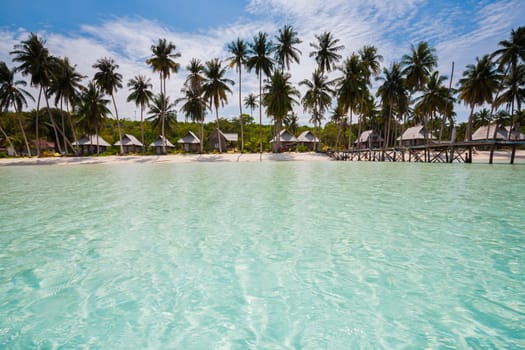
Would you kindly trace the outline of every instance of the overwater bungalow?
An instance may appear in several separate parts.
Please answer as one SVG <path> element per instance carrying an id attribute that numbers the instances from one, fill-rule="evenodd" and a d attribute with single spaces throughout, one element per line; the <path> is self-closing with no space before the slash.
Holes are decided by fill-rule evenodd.
<path id="1" fill-rule="evenodd" d="M 360 149 L 369 149 L 382 147 L 381 146 L 384 140 L 377 131 L 373 130 L 367 130 L 363 132 L 362 132 L 360 136 L 355 142 L 356 146 Z"/>
<path id="2" fill-rule="evenodd" d="M 490 140 L 511 141 L 521 141 L 525 140 L 525 135 L 515 130 L 511 131 L 511 127 L 502 125 L 490 124 L 491 125 L 482 126 L 475 131 L 472 135 L 472 141 L 486 141 Z M 494 133 L 496 130 L 496 135 L 494 138 Z M 509 131 L 510 133 L 510 139 L 509 136 Z"/>
<path id="3" fill-rule="evenodd" d="M 219 150 L 219 138 L 221 143 L 221 151 L 235 150 L 238 139 L 238 134 L 232 133 L 224 133 L 216 128 L 208 137 L 209 143 L 211 150 Z"/>
<path id="4" fill-rule="evenodd" d="M 319 142 L 319 139 L 313 135 L 314 134 L 310 131 L 309 130 L 302 132 L 297 138 L 297 144 L 305 147 L 310 151 L 314 151 L 317 144 L 318 146 Z"/>
<path id="5" fill-rule="evenodd" d="M 141 152 L 144 148 L 143 144 L 134 136 L 129 134 L 125 134 L 122 138 L 122 142 L 123 148 L 124 153 L 139 152 Z M 120 140 L 115 143 L 114 142 L 114 146 L 120 147 Z"/>
<path id="6" fill-rule="evenodd" d="M 177 141 L 177 143 L 181 145 L 183 151 L 187 152 L 196 153 L 200 152 L 201 142 L 199 138 L 191 131 L 188 131 L 184 136 Z"/>
<path id="7" fill-rule="evenodd" d="M 427 132 L 425 126 L 421 125 L 416 125 L 416 126 L 406 129 L 402 136 L 398 137 L 395 141 L 402 141 L 402 145 L 407 146 L 415 146 L 426 145 L 427 141 L 436 140 L 436 137 L 429 132 Z"/>
<path id="8" fill-rule="evenodd" d="M 295 150 L 297 143 L 297 138 L 292 134 L 285 129 L 282 129 L 279 135 L 280 145 L 281 149 L 278 151 L 290 151 Z M 272 144 L 276 142 L 276 137 L 275 137 L 269 142 Z"/>
<path id="9" fill-rule="evenodd" d="M 156 154 L 163 154 L 163 144 L 165 144 L 166 152 L 173 150 L 175 146 L 168 140 L 162 137 L 164 136 L 160 135 L 159 135 L 155 141 L 150 144 L 150 145 L 154 150 Z"/>
<path id="10" fill-rule="evenodd" d="M 96 135 L 86 135 L 81 138 L 76 142 L 72 143 L 73 146 L 77 146 L 79 150 L 79 153 L 84 155 L 93 154 L 97 153 L 97 145 L 99 152 L 105 152 L 111 145 L 105 140 L 101 137 Z"/>

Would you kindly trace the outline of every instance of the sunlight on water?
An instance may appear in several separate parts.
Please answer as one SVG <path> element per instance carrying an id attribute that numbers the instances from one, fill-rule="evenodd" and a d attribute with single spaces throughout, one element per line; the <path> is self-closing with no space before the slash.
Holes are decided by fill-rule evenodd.
<path id="1" fill-rule="evenodd" d="M 144 164 L 0 168 L 0 349 L 101 348 L 253 349 L 446 348 L 521 348 L 525 346 L 525 166 L 512 166 L 370 163 L 280 163 L 250 164 Z"/>

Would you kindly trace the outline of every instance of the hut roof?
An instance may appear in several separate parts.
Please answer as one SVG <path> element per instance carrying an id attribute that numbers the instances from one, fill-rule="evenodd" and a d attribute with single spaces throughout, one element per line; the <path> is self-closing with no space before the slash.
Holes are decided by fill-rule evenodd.
<path id="1" fill-rule="evenodd" d="M 150 144 L 150 147 L 162 147 L 163 145 L 163 143 L 165 142 L 166 147 L 171 147 L 173 148 L 174 146 L 170 141 L 162 137 L 164 136 L 160 135 L 159 135 L 155 141 Z M 165 141 L 163 142 L 164 139 Z"/>
<path id="2" fill-rule="evenodd" d="M 315 137 L 311 131 L 308 130 L 303 132 L 297 137 L 297 141 L 299 142 L 308 143 L 318 143 L 319 141 L 319 139 Z"/>
<path id="3" fill-rule="evenodd" d="M 286 130 L 287 129 L 282 129 L 279 135 L 280 142 L 297 142 L 297 138 Z M 275 137 L 269 142 L 272 143 L 276 141 L 276 137 Z"/>
<path id="4" fill-rule="evenodd" d="M 512 128 L 508 126 L 505 127 L 501 125 L 497 125 L 496 136 L 494 139 L 494 132 L 497 124 L 489 124 L 491 125 L 482 126 L 475 131 L 472 136 L 472 140 L 508 140 L 509 132 Z M 510 140 L 525 140 L 525 135 L 522 134 L 515 130 L 511 131 Z M 486 136 L 488 132 L 488 137 Z"/>
<path id="5" fill-rule="evenodd" d="M 201 142 L 199 138 L 191 131 L 188 131 L 185 136 L 184 136 L 177 141 L 178 143 L 183 144 L 200 144 Z"/>
<path id="6" fill-rule="evenodd" d="M 382 142 L 383 140 L 383 138 L 374 130 L 367 130 L 363 132 L 362 132 L 360 136 L 355 142 L 356 143 L 364 143 L 368 142 L 371 137 L 375 142 Z"/>
<path id="7" fill-rule="evenodd" d="M 125 134 L 122 138 L 122 142 L 123 146 L 138 146 L 142 147 L 144 145 L 134 136 L 129 134 Z M 114 142 L 114 146 L 120 146 L 120 140 L 115 143 Z"/>
<path id="8" fill-rule="evenodd" d="M 81 138 L 76 142 L 71 143 L 74 146 L 96 146 L 97 144 L 100 146 L 110 147 L 111 146 L 108 142 L 98 135 L 86 135 Z M 97 139 L 98 137 L 98 141 L 97 143 Z"/>
<path id="9" fill-rule="evenodd" d="M 395 140 L 401 140 L 405 141 L 412 140 L 425 139 L 425 127 L 422 125 L 416 125 L 416 126 L 406 129 L 402 136 L 399 137 Z M 428 139 L 436 139 L 436 137 L 430 133 L 427 134 Z"/>
<path id="10" fill-rule="evenodd" d="M 221 136 L 224 137 L 225 141 L 230 142 L 237 142 L 238 140 L 238 134 L 234 133 L 225 133 L 220 130 L 215 129 L 210 135 L 210 136 L 212 135 L 216 136 L 217 132 L 218 131 Z"/>

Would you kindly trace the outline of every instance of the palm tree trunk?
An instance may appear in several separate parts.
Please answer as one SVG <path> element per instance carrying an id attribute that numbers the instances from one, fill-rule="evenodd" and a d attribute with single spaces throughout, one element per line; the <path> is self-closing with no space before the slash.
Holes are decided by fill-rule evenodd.
<path id="1" fill-rule="evenodd" d="M 22 123 L 21 112 L 22 111 L 17 110 L 16 106 L 15 104 L 15 109 L 17 116 L 18 121 L 20 129 L 22 133 L 23 137 L 29 157 L 31 157 L 31 152 L 28 140 L 27 139 L 25 131 Z"/>
<path id="2" fill-rule="evenodd" d="M 0 131 L 3 135 L 6 140 L 13 151 L 16 158 L 18 155 L 14 146 L 9 138 L 6 133 L 4 129 L 0 126 Z"/>
<path id="3" fill-rule="evenodd" d="M 466 134 L 466 141 L 472 141 L 472 122 L 473 116 L 474 104 L 471 104 L 471 108 L 468 120 Z"/>
<path id="4" fill-rule="evenodd" d="M 262 161 L 263 144 L 262 143 L 262 72 L 260 69 L 259 74 L 259 126 L 260 146 L 260 161 Z"/>
<path id="5" fill-rule="evenodd" d="M 352 108 L 349 108 L 349 137 L 348 150 L 351 150 L 352 148 L 352 132 L 353 112 Z"/>
<path id="6" fill-rule="evenodd" d="M 166 147 L 165 128 L 165 113 L 164 108 L 161 108 L 161 124 L 162 144 L 162 150 L 163 154 L 166 154 Z M 161 93 L 164 98 L 166 98 L 164 91 L 165 91 L 165 78 L 161 71 Z"/>
<path id="7" fill-rule="evenodd" d="M 143 145 L 143 153 L 145 153 L 146 149 L 145 141 L 144 136 L 144 124 L 143 115 L 144 109 L 145 107 L 143 103 L 141 105 L 141 141 Z"/>
<path id="8" fill-rule="evenodd" d="M 55 121 L 50 110 L 49 101 L 47 95 L 48 94 L 44 92 L 44 95 L 46 103 L 48 115 L 50 119 L 55 135 L 56 144 L 58 148 L 59 153 L 62 154 L 62 149 L 60 144 L 58 135 L 59 135 L 58 129 L 57 129 Z"/>
<path id="9" fill-rule="evenodd" d="M 219 153 L 222 153 L 222 140 L 220 132 L 220 128 L 218 111 L 218 107 L 216 104 L 215 108 L 216 110 L 216 114 L 217 132 L 217 137 L 218 141 Z"/>
<path id="10" fill-rule="evenodd" d="M 63 108 L 63 99 L 61 96 L 60 101 L 61 120 L 62 126 L 61 124 L 62 130 L 62 134 L 65 135 L 65 120 Z M 63 140 L 63 144 L 64 150 L 67 154 L 67 147 L 66 138 L 64 136 Z"/>
<path id="11" fill-rule="evenodd" d="M 99 148 L 99 144 L 98 127 L 98 121 L 95 120 L 95 132 L 97 140 L 96 149 L 97 147 L 97 154 L 98 156 L 100 152 Z"/>
<path id="12" fill-rule="evenodd" d="M 78 141 L 76 135 L 76 133 L 73 125 L 72 120 L 71 114 L 69 108 L 69 104 L 67 100 L 66 101 L 66 110 L 68 114 L 68 117 L 70 126 L 73 136 L 74 142 L 76 146 L 77 147 L 73 147 L 73 151 L 74 150 L 76 155 L 78 155 Z"/>
<path id="13" fill-rule="evenodd" d="M 341 130 L 341 121 L 339 120 L 337 120 L 336 129 L 337 129 L 337 133 L 335 147 L 334 151 L 336 152 L 338 151 L 339 141 Z"/>
<path id="14" fill-rule="evenodd" d="M 239 67 L 239 101 L 240 117 L 241 137 L 241 153 L 244 149 L 244 137 L 243 122 L 242 103 L 242 98 L 241 94 L 242 90 L 242 74 L 242 70 L 240 66 Z"/>
<path id="15" fill-rule="evenodd" d="M 321 140 L 320 129 L 320 122 L 319 120 L 316 124 L 317 133 L 316 131 L 317 137 L 317 142 L 314 138 L 314 148 L 318 153 L 320 150 L 320 144 Z"/>
<path id="16" fill-rule="evenodd" d="M 275 138 L 276 142 L 274 143 L 276 150 L 275 148 L 275 153 L 280 153 L 281 151 L 281 144 L 280 135 L 282 118 L 276 118 L 275 121 Z"/>
<path id="17" fill-rule="evenodd" d="M 201 138 L 200 143 L 200 149 L 201 155 L 203 152 L 204 135 L 204 118 L 202 118 L 200 122 L 201 126 L 201 130 L 200 134 Z"/>
<path id="18" fill-rule="evenodd" d="M 37 104 L 36 110 L 35 125 L 36 123 L 35 130 L 35 137 L 37 157 L 40 157 L 40 148 L 39 129 L 39 108 L 41 97 L 42 92 L 44 87 L 40 86 L 39 94 Z"/>
<path id="19" fill-rule="evenodd" d="M 439 140 L 441 143 L 442 139 L 442 136 L 445 123 L 446 114 L 448 107 L 449 100 L 447 97 L 447 99 L 444 112 L 443 115 L 442 121 L 439 134 Z M 449 82 L 449 86 L 448 91 L 450 92 L 451 89 L 454 72 L 454 60 L 452 63 L 451 74 L 451 76 Z"/>
<path id="20" fill-rule="evenodd" d="M 114 106 L 116 118 L 117 120 L 117 124 L 119 136 L 120 146 L 120 155 L 124 155 L 124 151 L 122 141 L 122 136 L 120 122 L 118 114 L 118 112 L 116 103 L 113 92 L 111 95 Z"/>

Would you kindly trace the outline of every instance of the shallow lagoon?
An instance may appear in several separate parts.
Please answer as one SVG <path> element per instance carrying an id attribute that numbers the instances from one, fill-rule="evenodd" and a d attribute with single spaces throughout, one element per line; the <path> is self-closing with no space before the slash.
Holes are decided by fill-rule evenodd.
<path id="1" fill-rule="evenodd" d="M 248 164 L 224 163 L 188 164 L 134 164 L 18 167 L 0 168 L 0 348 L 172 348 L 189 349 L 304 348 L 309 349 L 386 348 L 519 348 L 525 345 L 525 166 L 488 165 L 322 162 L 265 162 Z"/>

